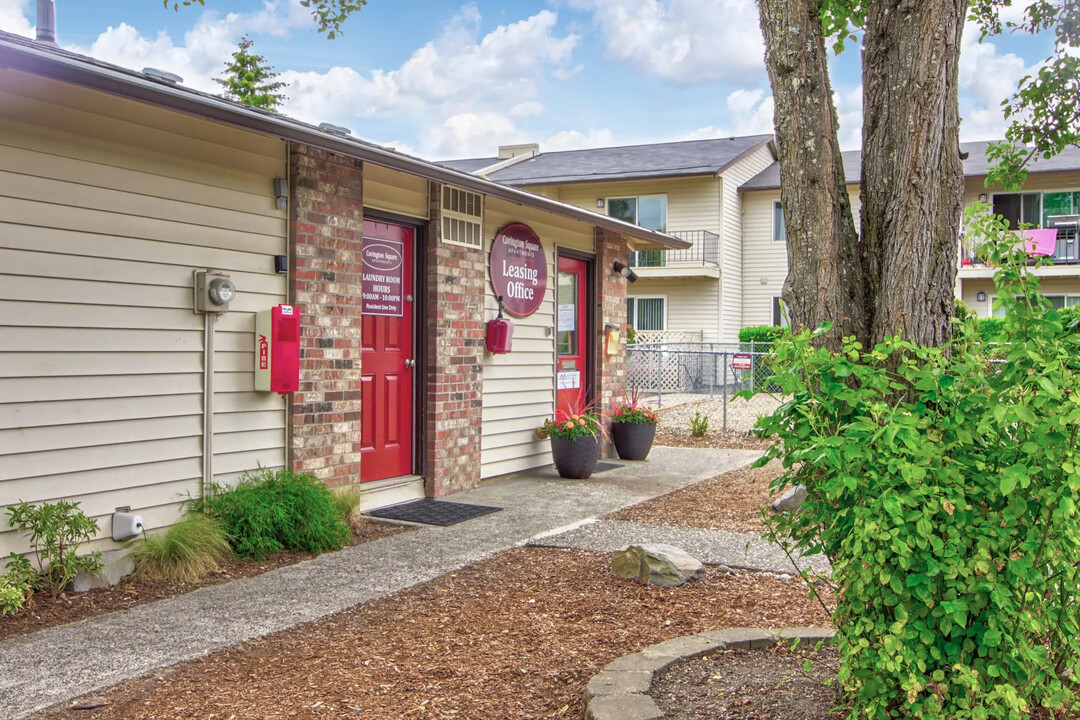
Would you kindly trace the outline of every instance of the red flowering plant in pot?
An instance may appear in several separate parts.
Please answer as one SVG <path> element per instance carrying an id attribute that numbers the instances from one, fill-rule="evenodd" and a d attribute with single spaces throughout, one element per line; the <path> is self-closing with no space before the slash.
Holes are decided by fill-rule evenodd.
<path id="1" fill-rule="evenodd" d="M 536 436 L 541 439 L 550 438 L 553 458 L 560 477 L 572 479 L 585 479 L 591 476 L 600 454 L 600 440 L 604 432 L 601 418 L 591 405 L 576 411 L 557 410 L 554 419 L 547 419 L 542 426 L 536 429 Z"/>
<path id="2" fill-rule="evenodd" d="M 632 397 L 616 406 L 611 416 L 613 442 L 620 458 L 628 460 L 645 460 L 650 452 L 655 436 L 655 432 L 659 419 L 655 411 L 649 406 L 642 404 L 636 393 Z"/>

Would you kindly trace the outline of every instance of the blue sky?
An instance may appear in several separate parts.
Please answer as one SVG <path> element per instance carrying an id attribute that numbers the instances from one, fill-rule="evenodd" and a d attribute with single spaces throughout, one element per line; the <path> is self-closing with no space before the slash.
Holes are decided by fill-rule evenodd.
<path id="1" fill-rule="evenodd" d="M 771 132 L 772 105 L 753 0 L 548 0 L 489 1 L 375 0 L 346 23 L 344 36 L 330 42 L 315 32 L 308 12 L 295 0 L 206 0 L 206 6 L 165 10 L 159 0 L 57 0 L 58 40 L 63 47 L 130 68 L 157 67 L 180 74 L 188 86 L 217 93 L 213 81 L 244 33 L 289 84 L 284 113 L 311 122 L 330 122 L 351 128 L 356 136 L 431 159 L 494 155 L 499 144 L 539 142 L 543 151 Z M 975 29 L 966 30 L 960 70 L 963 140 L 999 138 L 1005 125 L 998 106 L 1018 80 L 1052 51 L 1049 38 L 1000 37 L 979 45 Z M 857 51 L 851 49 L 833 61 L 833 81 L 844 149 L 858 147 L 861 96 Z M 34 0 L 0 0 L 0 29 L 32 36 Z"/>

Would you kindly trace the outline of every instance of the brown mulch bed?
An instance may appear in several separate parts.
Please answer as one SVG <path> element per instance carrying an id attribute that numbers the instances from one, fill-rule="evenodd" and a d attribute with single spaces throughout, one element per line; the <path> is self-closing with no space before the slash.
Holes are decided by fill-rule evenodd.
<path id="1" fill-rule="evenodd" d="M 28 605 L 9 615 L 0 615 L 0 641 L 8 638 L 170 597 L 204 587 L 260 574 L 309 559 L 315 555 L 281 552 L 262 561 L 249 561 L 238 558 L 229 559 L 220 570 L 197 582 L 181 583 L 125 578 L 115 586 L 80 592 L 65 592 L 55 599 L 44 593 L 35 594 Z M 407 531 L 409 527 L 382 523 L 362 522 L 353 524 L 354 537 L 350 545 L 355 545 Z"/>
<path id="2" fill-rule="evenodd" d="M 99 694 L 109 705 L 89 712 L 61 708 L 38 717 L 112 719 L 293 717 L 298 718 L 361 717 L 370 720 L 417 718 L 483 720 L 534 720 L 540 718 L 584 718 L 584 685 L 607 663 L 652 644 L 707 629 L 743 626 L 827 625 L 819 605 L 809 600 L 802 582 L 751 574 L 731 576 L 716 572 L 679 588 L 650 587 L 617 578 L 608 571 L 609 555 L 573 550 L 520 547 L 416 587 L 309 624 L 177 666 Z"/>
<path id="3" fill-rule="evenodd" d="M 758 512 L 770 503 L 769 483 L 781 473 L 781 466 L 776 460 L 761 468 L 743 467 L 607 515 L 604 519 L 610 519 L 643 523 L 711 529 L 722 529 L 736 532 L 760 534 L 765 530 Z"/>
<path id="4" fill-rule="evenodd" d="M 812 647 L 796 648 L 777 646 L 766 651 L 731 650 L 719 652 L 673 666 L 654 681 L 650 694 L 665 713 L 664 720 L 698 720 L 705 718 L 772 720 L 837 720 L 846 717 L 845 711 L 834 711 L 838 701 L 834 690 L 839 655 L 834 647 L 824 647 L 815 654 Z M 811 672 L 804 672 L 803 664 L 809 657 L 813 664 Z"/>
<path id="5" fill-rule="evenodd" d="M 710 430 L 704 437 L 694 437 L 688 429 L 667 428 L 658 425 L 654 444 L 666 446 L 702 448 L 764 450 L 772 444 L 773 440 L 765 440 L 755 435 L 731 430 Z"/>

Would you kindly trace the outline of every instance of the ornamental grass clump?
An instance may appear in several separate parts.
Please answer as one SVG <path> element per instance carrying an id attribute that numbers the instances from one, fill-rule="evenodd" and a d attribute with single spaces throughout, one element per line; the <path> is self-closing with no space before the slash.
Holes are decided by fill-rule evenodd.
<path id="1" fill-rule="evenodd" d="M 134 575 L 138 577 L 173 582 L 194 582 L 221 568 L 221 563 L 234 555 L 222 523 L 216 519 L 200 513 L 188 513 L 163 533 L 147 535 L 134 541 L 129 556 L 135 568 Z"/>
<path id="2" fill-rule="evenodd" d="M 759 424 L 763 434 L 779 437 L 757 465 L 778 459 L 786 470 L 773 486 L 775 492 L 803 484 L 809 493 L 799 512 L 767 517 L 773 538 L 805 553 L 820 551 L 831 559 L 837 601 L 832 609 L 842 661 L 838 677 L 852 718 L 1003 719 L 1068 716 L 1077 709 L 1077 673 L 1080 655 L 1080 515 L 1080 446 L 1080 336 L 1038 291 L 1038 283 L 1000 218 L 972 214 L 968 229 L 994 239 L 987 256 L 999 268 L 995 276 L 1000 307 L 1006 311 L 1000 338 L 1008 343 L 1004 362 L 992 362 L 970 319 L 958 320 L 957 340 L 944 348 L 920 347 L 892 337 L 869 349 L 849 337 L 838 354 L 816 346 L 812 340 L 829 326 L 777 342 L 774 379 L 790 399 Z"/>

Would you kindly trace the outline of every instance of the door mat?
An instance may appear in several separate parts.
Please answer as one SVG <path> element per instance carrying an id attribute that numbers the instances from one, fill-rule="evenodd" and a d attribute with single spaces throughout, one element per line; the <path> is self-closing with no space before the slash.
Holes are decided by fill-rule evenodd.
<path id="1" fill-rule="evenodd" d="M 593 471 L 594 473 L 601 472 L 624 467 L 623 464 L 603 462 L 598 462 L 595 467 Z"/>
<path id="2" fill-rule="evenodd" d="M 415 501 L 370 511 L 367 515 L 380 518 L 441 526 L 448 526 L 484 515 L 502 510 L 500 507 L 486 506 L 425 499 Z"/>

